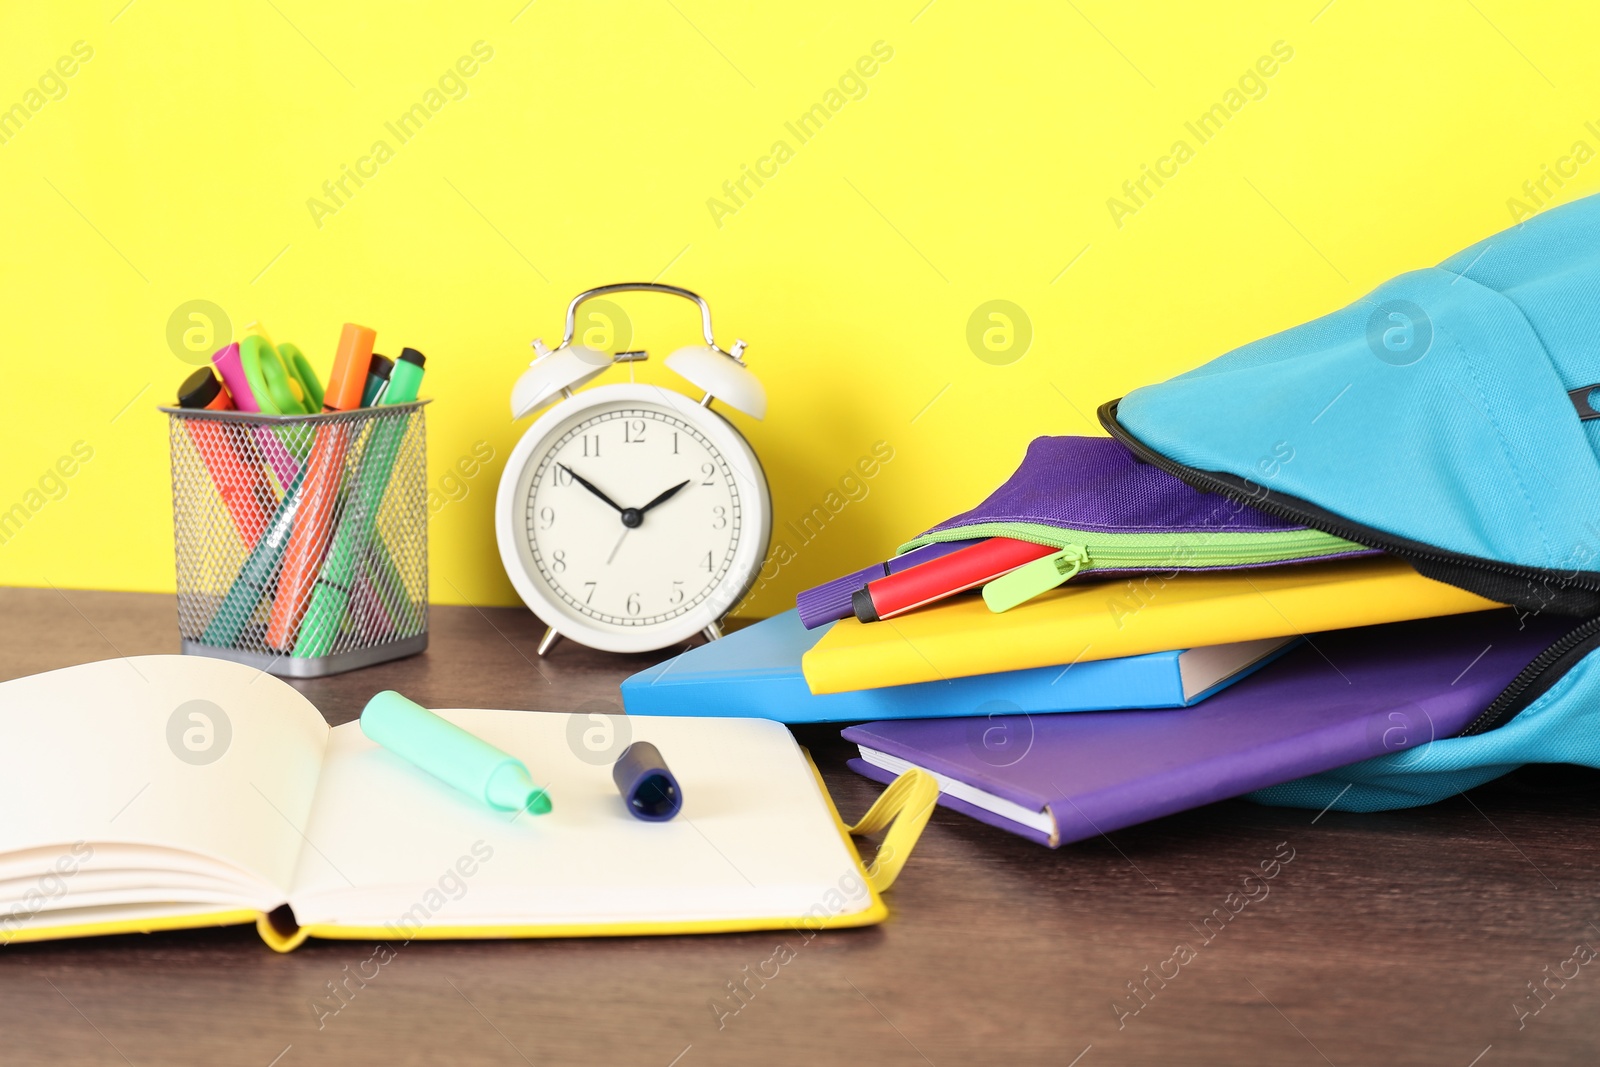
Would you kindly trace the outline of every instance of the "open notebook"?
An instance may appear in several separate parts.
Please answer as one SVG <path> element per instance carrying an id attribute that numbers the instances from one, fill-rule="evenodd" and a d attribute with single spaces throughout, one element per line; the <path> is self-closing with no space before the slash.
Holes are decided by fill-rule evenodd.
<path id="1" fill-rule="evenodd" d="M 553 812 L 540 816 L 496 812 L 374 745 L 354 722 L 330 729 L 314 706 L 287 684 L 249 667 L 205 658 L 153 656 L 90 663 L 0 684 L 0 729 L 11 753 L 0 796 L 0 942 L 254 922 L 269 945 L 287 951 L 309 935 L 334 938 L 499 937 L 702 932 L 798 926 L 853 926 L 879 922 L 886 912 L 878 891 L 894 874 L 864 869 L 808 757 L 782 725 L 761 720 L 609 718 L 533 712 L 454 710 L 439 714 L 521 758 L 552 797 Z M 683 811 L 669 823 L 645 823 L 628 815 L 610 775 L 610 762 L 587 748 L 608 729 L 657 745 L 685 791 Z M 912 840 L 929 813 L 905 822 Z"/>

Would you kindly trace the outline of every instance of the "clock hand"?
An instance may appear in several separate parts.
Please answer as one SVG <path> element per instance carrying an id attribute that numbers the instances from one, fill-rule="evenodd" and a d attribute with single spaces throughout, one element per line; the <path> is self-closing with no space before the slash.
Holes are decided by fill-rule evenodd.
<path id="1" fill-rule="evenodd" d="M 631 527 L 625 526 L 622 533 L 619 537 L 606 561 L 607 567 L 611 564 Z"/>
<path id="2" fill-rule="evenodd" d="M 619 512 L 625 510 L 617 504 L 596 486 L 564 464 L 558 463 L 558 467 L 565 471 L 576 481 L 591 493 Z"/>
<path id="3" fill-rule="evenodd" d="M 686 486 L 690 484 L 690 480 L 685 480 L 661 493 L 638 510 L 641 516 L 645 513 L 668 500 Z"/>

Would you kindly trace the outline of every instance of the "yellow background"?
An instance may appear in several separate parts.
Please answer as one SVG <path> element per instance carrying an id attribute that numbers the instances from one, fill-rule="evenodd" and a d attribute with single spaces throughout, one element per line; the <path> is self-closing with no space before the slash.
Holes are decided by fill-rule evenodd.
<path id="1" fill-rule="evenodd" d="M 166 591 L 174 581 L 166 420 L 157 410 L 190 369 L 165 338 L 174 308 L 202 298 L 299 345 L 325 373 L 342 322 L 374 326 L 383 352 L 411 345 L 428 353 L 430 479 L 435 488 L 483 440 L 497 458 L 459 486 L 431 522 L 433 600 L 516 604 L 493 545 L 492 502 L 501 466 L 524 425 L 510 423 L 506 398 L 536 335 L 555 343 L 567 300 L 593 284 L 654 277 L 706 294 L 723 344 L 742 336 L 772 401 L 765 423 L 734 416 L 761 456 L 773 485 L 776 534 L 795 554 L 742 610 L 764 616 L 790 605 L 795 590 L 882 557 L 899 541 L 982 498 L 1040 433 L 1091 433 L 1098 403 L 1353 300 L 1392 274 L 1432 262 L 1514 221 L 1507 203 L 1582 140 L 1600 149 L 1596 8 L 1475 0 L 1187 4 L 901 2 L 782 5 L 690 0 L 579 4 L 557 0 L 337 5 L 298 0 L 11 5 L 0 33 L 0 107 L 11 106 L 80 39 L 95 53 L 0 149 L 0 383 L 0 511 L 19 501 L 77 440 L 95 456 L 0 549 L 0 583 Z M 993 366 L 968 348 L 968 316 L 994 298 L 1023 307 L 1035 335 L 1023 359 Z M 655 297 L 628 297 L 637 342 L 656 354 L 639 378 L 673 385 L 659 358 L 697 333 L 689 307 Z M 493 55 L 407 144 L 384 130 L 480 40 Z M 879 440 L 895 458 L 806 545 L 789 532 Z M 1294 53 L 1207 144 L 1185 130 L 1280 40 Z M 806 144 L 786 129 L 881 40 L 894 53 Z M 395 155 L 319 228 L 306 203 L 381 138 Z M 1106 203 L 1181 138 L 1195 155 L 1119 228 Z M 717 219 L 706 203 L 782 139 L 794 155 L 733 214 Z M 1597 187 L 1600 163 L 1588 162 L 1556 197 L 1563 202 Z"/>

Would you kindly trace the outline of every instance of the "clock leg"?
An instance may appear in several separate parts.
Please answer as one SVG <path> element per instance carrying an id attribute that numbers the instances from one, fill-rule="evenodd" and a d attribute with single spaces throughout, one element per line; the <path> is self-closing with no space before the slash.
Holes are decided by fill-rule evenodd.
<path id="1" fill-rule="evenodd" d="M 560 639 L 560 634 L 556 632 L 552 626 L 547 628 L 537 647 L 537 655 L 543 657 L 547 655 L 550 650 Z"/>
<path id="2" fill-rule="evenodd" d="M 708 642 L 717 640 L 722 638 L 723 634 L 718 624 L 714 622 L 703 629 L 702 633 Z"/>

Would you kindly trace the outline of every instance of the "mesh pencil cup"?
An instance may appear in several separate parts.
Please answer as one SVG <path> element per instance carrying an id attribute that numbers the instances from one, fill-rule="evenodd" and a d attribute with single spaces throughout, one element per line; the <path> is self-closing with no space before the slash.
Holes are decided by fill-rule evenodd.
<path id="1" fill-rule="evenodd" d="M 169 417 L 179 622 L 183 652 L 241 662 L 286 677 L 318 677 L 415 654 L 426 648 L 428 607 L 425 401 L 340 412 L 299 417 L 163 407 Z"/>

